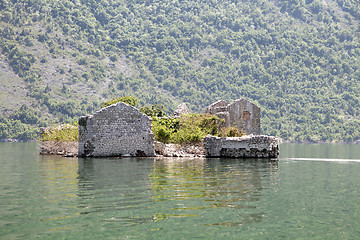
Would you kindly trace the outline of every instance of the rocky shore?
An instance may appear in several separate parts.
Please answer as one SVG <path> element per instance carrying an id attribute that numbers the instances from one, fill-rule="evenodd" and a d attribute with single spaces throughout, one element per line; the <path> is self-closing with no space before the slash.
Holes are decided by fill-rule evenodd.
<path id="1" fill-rule="evenodd" d="M 187 144 L 183 145 L 177 144 L 166 144 L 159 142 L 155 142 L 155 152 L 157 157 L 162 157 L 160 156 L 167 157 L 192 157 L 190 158 L 199 157 L 205 157 L 205 150 L 202 142 L 193 144 Z"/>
<path id="2" fill-rule="evenodd" d="M 78 153 L 78 142 L 67 142 L 49 141 L 45 141 L 40 143 L 40 154 L 43 155 L 61 155 L 65 157 L 76 157 Z"/>
<path id="3" fill-rule="evenodd" d="M 205 151 L 202 143 L 190 144 L 185 145 L 175 144 L 166 144 L 159 142 L 155 142 L 155 149 L 156 157 L 183 157 L 198 158 L 205 157 Z M 66 157 L 77 157 L 78 151 L 78 142 L 62 142 L 50 141 L 40 142 L 40 155 L 60 155 Z M 129 157 L 127 156 L 121 156 L 124 157 Z"/>
<path id="4" fill-rule="evenodd" d="M 193 158 L 216 157 L 241 158 L 276 158 L 279 154 L 279 139 L 275 137 L 262 135 L 249 135 L 241 137 L 222 138 L 209 135 L 205 137 L 203 142 L 188 144 L 166 144 L 154 141 L 155 157 L 180 157 Z M 40 154 L 45 155 L 62 155 L 66 157 L 76 157 L 78 154 L 78 142 L 66 142 L 46 141 L 40 143 Z M 119 157 L 131 157 L 128 155 L 116 156 Z"/>

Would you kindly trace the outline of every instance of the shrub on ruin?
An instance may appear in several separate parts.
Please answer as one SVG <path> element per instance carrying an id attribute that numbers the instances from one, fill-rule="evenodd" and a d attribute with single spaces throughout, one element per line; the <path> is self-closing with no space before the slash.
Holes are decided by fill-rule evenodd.
<path id="1" fill-rule="evenodd" d="M 200 142 L 205 136 L 209 134 L 214 135 L 219 135 L 221 126 L 223 121 L 216 116 L 208 114 L 185 114 L 178 118 L 157 118 L 153 119 L 153 133 L 156 140 L 161 142 L 170 143 L 168 142 L 182 144 Z"/>
<path id="2" fill-rule="evenodd" d="M 130 96 L 126 96 L 122 97 L 114 98 L 108 101 L 104 102 L 101 106 L 102 108 L 107 107 L 111 105 L 115 104 L 119 102 L 123 102 L 130 105 L 135 107 L 138 103 L 138 99 L 136 97 Z"/>
<path id="3" fill-rule="evenodd" d="M 242 131 L 237 128 L 232 126 L 233 127 L 223 128 L 222 128 L 219 134 L 220 137 L 240 137 L 245 135 L 247 135 L 242 132 Z"/>
<path id="4" fill-rule="evenodd" d="M 181 144 L 196 143 L 200 142 L 207 134 L 203 131 L 197 126 L 194 126 L 190 128 L 181 128 L 180 130 L 173 134 L 172 138 L 172 142 L 175 143 Z"/>
<path id="5" fill-rule="evenodd" d="M 150 107 L 146 106 L 140 108 L 139 111 L 153 118 L 156 117 L 165 117 L 166 115 L 164 108 L 164 106 L 160 104 L 155 104 L 151 106 Z"/>
<path id="6" fill-rule="evenodd" d="M 153 125 L 153 130 L 154 138 L 158 141 L 165 143 L 169 143 L 172 133 L 170 129 L 163 125 L 156 123 L 154 124 Z"/>
<path id="7" fill-rule="evenodd" d="M 73 124 L 65 124 L 61 125 L 48 128 L 42 130 L 41 135 L 39 140 L 42 142 L 48 141 L 65 142 L 73 142 L 78 141 L 78 126 L 77 126 Z"/>
<path id="8" fill-rule="evenodd" d="M 179 129 L 179 120 L 174 118 L 158 118 L 154 117 L 153 120 L 152 125 L 152 129 L 154 136 L 155 140 L 165 143 L 169 143 L 173 137 L 174 133 L 176 133 Z"/>

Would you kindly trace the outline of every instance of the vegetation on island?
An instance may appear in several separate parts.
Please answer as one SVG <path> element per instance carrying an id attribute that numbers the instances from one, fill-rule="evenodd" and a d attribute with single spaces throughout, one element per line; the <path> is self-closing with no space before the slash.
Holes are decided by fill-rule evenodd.
<path id="1" fill-rule="evenodd" d="M 138 110 L 151 117 L 152 117 L 152 129 L 155 140 L 165 143 L 170 143 L 185 144 L 201 142 L 204 137 L 209 134 L 211 135 L 223 137 L 239 137 L 245 135 L 235 127 L 227 128 L 223 126 L 224 120 L 217 117 L 218 116 L 207 114 L 184 114 L 179 117 L 169 117 L 164 111 L 162 106 L 157 105 L 153 105 L 149 107 L 145 105 Z M 42 142 L 48 141 L 67 142 L 78 141 L 78 124 L 65 124 L 43 129 L 41 133 L 40 140 Z M 102 104 L 103 108 L 119 102 L 123 102 L 133 106 L 135 106 L 138 101 L 137 97 L 129 96 L 114 98 Z"/>
<path id="2" fill-rule="evenodd" d="M 195 114 L 184 114 L 177 118 L 171 118 L 167 117 L 163 118 L 154 118 L 152 124 L 152 128 L 155 140 L 165 143 L 171 143 L 184 144 L 201 142 L 204 137 L 209 134 L 214 136 L 227 137 L 239 137 L 244 135 L 241 131 L 234 127 L 227 128 L 223 126 L 224 120 L 217 117 L 218 116 L 207 114 Z"/>
<path id="3" fill-rule="evenodd" d="M 108 101 L 104 102 L 101 106 L 103 108 L 104 108 L 117 103 L 119 102 L 123 102 L 130 105 L 131 106 L 135 107 L 138 103 L 138 99 L 132 96 L 126 96 L 122 97 L 114 98 Z"/>
<path id="4" fill-rule="evenodd" d="M 165 143 L 171 143 L 184 144 L 201 142 L 204 137 L 209 134 L 211 135 L 225 137 L 239 137 L 245 135 L 235 127 L 227 128 L 223 127 L 224 120 L 220 119 L 216 116 L 208 114 L 184 114 L 177 118 L 168 116 L 162 105 L 155 104 L 151 106 L 142 106 L 139 111 L 153 118 L 152 119 L 152 129 L 155 140 Z M 127 96 L 110 99 L 101 105 L 105 107 L 118 102 L 124 102 L 134 107 L 138 102 L 138 98 L 131 96 Z"/>
<path id="5" fill-rule="evenodd" d="M 40 137 L 39 141 L 42 142 L 50 141 L 61 142 L 77 142 L 78 140 L 78 125 L 76 124 L 63 124 L 61 125 L 43 129 L 40 135 Z"/>
<path id="6" fill-rule="evenodd" d="M 12 138 L 24 140 L 34 139 L 40 135 L 39 128 L 50 126 L 56 123 L 71 123 L 83 115 L 90 114 L 99 109 L 103 100 L 123 96 L 132 95 L 139 99 L 139 106 L 163 105 L 165 112 L 172 112 L 179 103 L 185 102 L 192 112 L 203 112 L 205 107 L 220 99 L 230 101 L 243 97 L 255 102 L 262 108 L 261 130 L 263 134 L 280 136 L 284 141 L 311 142 L 352 142 L 360 139 L 360 26 L 360 2 L 353 0 L 242 0 L 187 1 L 173 0 L 148 1 L 116 0 L 81 1 L 67 0 L 58 1 L 50 0 L 8 1 L 0 1 L 0 63 L 2 67 L 0 79 L 0 139 Z"/>

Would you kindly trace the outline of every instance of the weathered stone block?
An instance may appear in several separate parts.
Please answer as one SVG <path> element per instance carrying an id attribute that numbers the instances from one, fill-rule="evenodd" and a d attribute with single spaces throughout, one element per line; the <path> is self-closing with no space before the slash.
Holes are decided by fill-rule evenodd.
<path id="1" fill-rule="evenodd" d="M 229 137 L 223 138 L 209 135 L 204 138 L 204 145 L 205 153 L 207 157 L 220 157 L 243 158 L 274 158 L 278 157 L 279 153 L 279 140 L 277 137 L 261 135 L 253 136 L 255 135 L 250 135 L 242 137 Z"/>
<path id="2" fill-rule="evenodd" d="M 230 116 L 229 112 L 219 112 L 215 114 L 217 115 L 216 116 L 220 119 L 223 119 L 224 121 L 224 123 L 220 126 L 223 127 L 229 128 L 230 126 Z"/>

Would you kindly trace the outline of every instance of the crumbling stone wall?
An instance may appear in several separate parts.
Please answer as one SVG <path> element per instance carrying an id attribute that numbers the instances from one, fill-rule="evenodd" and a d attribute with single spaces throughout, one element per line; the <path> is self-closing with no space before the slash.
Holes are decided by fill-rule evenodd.
<path id="1" fill-rule="evenodd" d="M 228 105 L 228 109 L 230 117 L 230 125 L 236 127 L 244 132 L 244 133 L 249 134 L 260 135 L 260 109 L 258 106 L 251 102 L 246 99 L 238 99 Z"/>
<path id="2" fill-rule="evenodd" d="M 216 115 L 220 118 L 225 120 L 224 126 L 227 127 L 233 126 L 237 128 L 247 134 L 260 135 L 260 108 L 255 104 L 251 102 L 246 99 L 238 99 L 233 102 L 229 103 L 223 100 L 218 101 L 207 107 L 205 112 Z"/>
<path id="3" fill-rule="evenodd" d="M 206 108 L 205 113 L 209 113 L 213 115 L 220 112 L 228 112 L 228 108 L 229 102 L 222 100 L 220 100 L 212 104 Z"/>
<path id="4" fill-rule="evenodd" d="M 210 114 L 215 115 L 221 119 L 224 119 L 224 123 L 223 123 L 222 127 L 230 127 L 230 115 L 228 111 L 228 108 L 229 102 L 222 100 L 220 100 L 212 104 L 206 108 L 205 113 L 209 113 Z"/>
<path id="5" fill-rule="evenodd" d="M 135 108 L 122 102 L 118 103 L 102 109 L 93 115 L 80 117 L 79 120 L 79 141 L 78 156 L 83 157 L 129 156 L 154 156 L 154 142 L 151 127 L 151 118 L 140 112 Z"/>
<path id="6" fill-rule="evenodd" d="M 230 137 L 224 138 L 207 135 L 204 139 L 204 145 L 205 153 L 207 157 L 219 157 L 242 158 L 277 158 L 279 154 L 279 140 L 277 137 L 261 135 L 251 135 L 240 137 Z"/>

